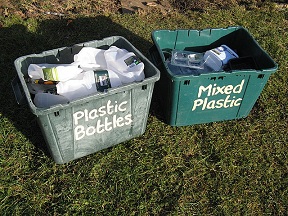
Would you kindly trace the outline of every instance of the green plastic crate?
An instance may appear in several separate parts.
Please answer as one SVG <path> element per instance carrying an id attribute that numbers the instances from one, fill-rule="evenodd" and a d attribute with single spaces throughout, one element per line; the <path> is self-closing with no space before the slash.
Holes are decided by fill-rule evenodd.
<path id="1" fill-rule="evenodd" d="M 120 143 L 141 135 L 145 132 L 152 95 L 155 82 L 160 79 L 160 72 L 151 62 L 126 39 L 120 36 L 115 36 L 88 42 L 70 47 L 66 47 L 45 51 L 39 54 L 34 54 L 21 57 L 15 60 L 15 65 L 19 79 L 24 91 L 24 96 L 27 100 L 31 111 L 37 118 L 41 130 L 51 154 L 56 163 L 61 164 L 82 157 L 100 150 Z M 82 47 L 107 48 L 112 45 L 126 49 L 136 54 L 143 62 L 145 66 L 144 72 L 146 77 L 142 82 L 132 83 L 116 88 L 109 89 L 107 93 L 100 93 L 76 100 L 64 105 L 56 105 L 46 109 L 35 107 L 24 79 L 27 75 L 27 70 L 30 63 L 72 63 L 74 55 L 80 51 Z M 17 98 L 20 97 L 18 92 Z"/>
<path id="2" fill-rule="evenodd" d="M 251 110 L 264 87 L 270 75 L 276 71 L 278 66 L 242 26 L 215 29 L 193 30 L 156 30 L 152 32 L 152 38 L 154 45 L 149 51 L 152 61 L 160 70 L 161 76 L 160 80 L 155 87 L 155 92 L 159 96 L 160 102 L 166 123 L 175 126 L 181 126 L 242 118 L 246 117 Z M 224 44 L 235 50 L 242 59 L 232 62 L 231 70 L 195 75 L 173 75 L 167 65 L 166 61 L 169 56 L 169 52 L 174 49 L 183 50 L 187 50 L 195 52 L 203 52 L 222 45 Z"/>

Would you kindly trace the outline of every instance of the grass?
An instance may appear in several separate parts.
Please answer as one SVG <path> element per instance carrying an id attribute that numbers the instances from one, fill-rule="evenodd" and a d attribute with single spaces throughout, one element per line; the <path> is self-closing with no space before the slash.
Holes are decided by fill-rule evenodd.
<path id="1" fill-rule="evenodd" d="M 270 6 L 246 10 L 243 6 L 237 6 L 227 10 L 212 10 L 201 12 L 193 11 L 183 14 L 172 12 L 164 15 L 159 13 L 121 14 L 104 12 L 97 14 L 75 14 L 63 17 L 43 15 L 27 17 L 14 13 L 0 18 L 1 27 L 0 32 L 0 68 L 1 102 L 0 111 L 0 211 L 1 215 L 190 215 L 286 215 L 288 206 L 287 119 L 287 80 L 288 10 Z M 17 57 L 46 50 L 113 35 L 122 35 L 143 52 L 145 55 L 152 44 L 151 31 L 155 29 L 167 29 L 221 27 L 243 25 L 279 65 L 278 71 L 271 76 L 249 116 L 245 119 L 181 127 L 172 127 L 164 123 L 157 113 L 157 101 L 153 100 L 146 131 L 142 136 L 63 165 L 56 165 L 46 152 L 45 144 L 35 118 L 26 106 L 17 106 L 10 85 L 12 78 L 16 75 L 13 62 Z M 74 19 L 68 26 L 66 22 L 69 18 Z"/>

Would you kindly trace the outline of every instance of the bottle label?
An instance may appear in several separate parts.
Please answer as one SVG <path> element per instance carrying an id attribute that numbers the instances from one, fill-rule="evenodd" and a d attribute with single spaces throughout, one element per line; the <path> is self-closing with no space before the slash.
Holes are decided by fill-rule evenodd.
<path id="1" fill-rule="evenodd" d="M 95 80 L 97 91 L 102 92 L 106 91 L 109 88 L 111 88 L 111 85 L 108 71 L 106 70 L 95 71 L 97 70 L 94 71 Z"/>
<path id="2" fill-rule="evenodd" d="M 44 77 L 44 80 L 59 81 L 58 72 L 56 67 L 51 67 L 53 68 L 44 68 L 42 69 Z"/>
<path id="3" fill-rule="evenodd" d="M 137 56 L 130 56 L 130 57 L 124 60 L 124 62 L 125 62 L 127 66 L 131 68 L 137 65 L 142 62 Z"/>

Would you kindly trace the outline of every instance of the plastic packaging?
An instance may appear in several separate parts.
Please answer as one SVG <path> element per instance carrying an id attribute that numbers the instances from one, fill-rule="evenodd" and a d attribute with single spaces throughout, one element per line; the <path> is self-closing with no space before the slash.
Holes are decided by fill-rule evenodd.
<path id="1" fill-rule="evenodd" d="M 120 78 L 122 83 L 130 83 L 136 81 L 141 81 L 145 78 L 144 71 L 144 65 L 141 61 L 133 52 L 129 52 L 125 49 L 121 49 L 115 46 L 111 46 L 108 50 L 101 49 L 89 47 L 83 47 L 78 54 L 74 55 L 74 63 L 72 64 L 77 64 L 81 68 L 86 71 L 91 70 L 105 70 L 114 71 Z"/>
<path id="2" fill-rule="evenodd" d="M 173 50 L 172 53 L 171 60 L 171 64 L 176 66 L 187 67 L 195 69 L 202 69 L 204 68 L 204 64 L 203 57 L 204 57 L 203 53 L 198 53 L 187 51 L 177 50 Z"/>
<path id="3" fill-rule="evenodd" d="M 225 45 L 220 45 L 222 46 L 207 51 L 204 53 L 198 53 L 182 50 L 172 50 L 171 60 L 171 64 L 167 66 L 174 72 L 172 73 L 176 75 L 185 74 L 198 75 L 204 73 L 215 71 L 219 71 L 223 70 L 223 67 L 228 64 L 229 60 L 239 57 L 232 49 Z"/>
<path id="4" fill-rule="evenodd" d="M 74 64 L 80 65 L 79 66 L 79 67 L 86 71 L 89 70 L 93 70 L 97 69 L 100 70 L 102 69 L 103 70 L 107 69 L 107 66 L 106 61 L 104 55 L 105 50 L 91 47 L 83 47 L 80 51 L 79 53 L 74 55 Z"/>
<path id="5" fill-rule="evenodd" d="M 70 64 L 30 64 L 28 68 L 28 74 L 30 78 L 35 79 L 39 79 L 57 81 L 66 81 L 76 76 L 82 72 L 83 70 L 76 65 Z"/>
<path id="6" fill-rule="evenodd" d="M 133 52 L 129 52 L 125 49 L 121 49 L 115 46 L 111 46 L 109 49 L 104 52 L 104 54 L 106 61 L 108 70 L 110 70 L 114 71 L 118 75 L 122 82 L 123 83 L 130 83 L 136 81 L 141 81 L 145 78 L 144 71 L 144 64 Z"/>
<path id="7" fill-rule="evenodd" d="M 178 66 L 171 64 L 170 60 L 167 60 L 166 63 L 169 69 L 173 74 L 174 75 L 190 75 L 199 76 L 200 74 L 209 73 L 213 71 L 213 70 L 204 64 L 203 67 L 204 68 L 197 68 L 199 69 L 188 67 Z"/>
<path id="8" fill-rule="evenodd" d="M 205 64 L 211 68 L 215 71 L 219 71 L 222 70 L 224 65 L 227 65 L 229 60 L 231 59 L 238 58 L 238 55 L 231 49 L 228 46 L 224 45 L 220 45 L 222 46 L 206 51 L 204 55 Z"/>
<path id="9" fill-rule="evenodd" d="M 91 71 L 84 72 L 80 74 L 76 77 L 67 81 L 63 82 L 59 82 L 56 86 L 57 90 L 57 93 L 64 96 L 70 100 L 68 101 L 70 101 L 86 96 L 96 93 L 98 91 L 105 91 L 105 89 L 122 85 L 122 83 L 117 74 L 112 71 L 109 70 L 105 72 L 106 71 L 95 71 L 91 70 Z"/>
<path id="10" fill-rule="evenodd" d="M 112 88 L 136 81 L 141 81 L 145 78 L 144 73 L 144 64 L 133 52 L 129 52 L 125 49 L 121 49 L 115 46 L 112 46 L 107 50 L 90 47 L 83 47 L 79 52 L 73 56 L 74 62 L 70 64 L 30 64 L 28 68 L 28 73 L 31 80 L 39 80 L 36 82 L 29 83 L 29 89 L 32 94 L 43 93 L 48 88 L 46 84 L 50 83 L 55 84 L 55 80 L 58 82 L 56 86 L 57 90 L 57 94 L 65 97 L 69 101 L 77 99 L 99 92 L 105 92 L 108 88 Z M 47 99 L 52 96 L 44 95 Z M 39 97 L 39 94 L 36 101 L 40 101 Z"/>

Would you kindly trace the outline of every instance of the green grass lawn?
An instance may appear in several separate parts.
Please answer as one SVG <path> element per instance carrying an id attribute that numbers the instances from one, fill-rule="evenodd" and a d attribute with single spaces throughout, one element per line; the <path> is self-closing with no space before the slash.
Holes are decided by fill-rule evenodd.
<path id="1" fill-rule="evenodd" d="M 172 12 L 164 15 L 158 12 L 134 14 L 109 14 L 73 15 L 72 23 L 66 22 L 70 17 L 61 18 L 45 15 L 23 19 L 18 14 L 9 14 L 5 17 L 0 17 L 0 84 L 1 88 L 0 125 L 0 215 L 7 215 L 286 215 L 288 208 L 287 110 L 288 28 L 288 10 L 268 6 L 260 9 L 246 10 L 242 7 L 237 7 L 230 10 L 209 10 L 205 12 L 191 12 L 185 15 Z M 142 136 L 63 165 L 56 165 L 47 152 L 36 118 L 25 105 L 21 106 L 16 104 L 10 83 L 16 75 L 13 62 L 18 57 L 47 50 L 114 35 L 123 35 L 145 55 L 152 45 L 151 32 L 156 29 L 201 29 L 210 27 L 215 28 L 239 25 L 244 26 L 279 65 L 278 71 L 271 76 L 249 116 L 244 119 L 181 127 L 173 127 L 164 123 L 157 111 L 157 100 L 153 99 L 146 131 Z"/>

